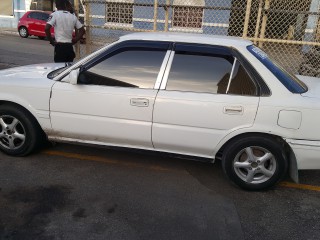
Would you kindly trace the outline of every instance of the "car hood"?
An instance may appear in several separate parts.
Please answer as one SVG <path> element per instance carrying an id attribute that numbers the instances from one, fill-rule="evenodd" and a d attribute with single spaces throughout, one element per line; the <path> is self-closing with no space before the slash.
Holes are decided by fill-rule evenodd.
<path id="1" fill-rule="evenodd" d="M 304 93 L 300 94 L 304 97 L 316 98 L 320 98 L 320 78 L 305 76 L 297 75 L 297 77 L 307 85 L 308 89 L 308 91 Z"/>
<path id="2" fill-rule="evenodd" d="M 6 78 L 15 79 L 17 78 L 22 79 L 28 79 L 43 78 L 43 76 L 45 76 L 50 72 L 54 70 L 65 66 L 65 64 L 63 63 L 48 63 L 46 64 L 37 64 L 18 67 L 11 68 L 3 70 L 0 71 L 0 81 L 2 78 Z"/>

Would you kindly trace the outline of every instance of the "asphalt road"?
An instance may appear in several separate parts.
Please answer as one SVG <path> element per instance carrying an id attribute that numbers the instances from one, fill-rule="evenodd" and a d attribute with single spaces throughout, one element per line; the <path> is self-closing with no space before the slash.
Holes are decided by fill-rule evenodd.
<path id="1" fill-rule="evenodd" d="M 0 239 L 120 239 L 227 239 L 262 239 L 294 239 L 320 239 L 320 171 L 302 171 L 300 175 L 301 185 L 294 184 L 288 179 L 269 191 L 255 192 L 244 191 L 231 184 L 224 176 L 219 161 L 216 165 L 189 161 L 156 155 L 117 151 L 109 149 L 58 144 L 43 149 L 39 152 L 24 158 L 13 158 L 0 153 Z M 5 36 L 0 34 L 0 67 L 4 68 L 34 63 L 51 62 L 53 51 L 48 42 L 36 39 L 22 39 L 16 36 Z"/>
<path id="2" fill-rule="evenodd" d="M 18 66 L 32 64 L 40 63 L 53 62 L 53 48 L 48 41 L 41 40 L 35 37 L 23 39 L 18 36 L 14 36 L 1 34 L 1 28 L 0 30 L 0 69 L 8 67 Z"/>

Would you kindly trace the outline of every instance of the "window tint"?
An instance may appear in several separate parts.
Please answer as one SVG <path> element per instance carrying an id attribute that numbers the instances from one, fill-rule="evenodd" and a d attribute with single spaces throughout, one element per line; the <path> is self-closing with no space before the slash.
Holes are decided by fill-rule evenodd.
<path id="1" fill-rule="evenodd" d="M 49 18 L 49 14 L 45 13 L 37 12 L 31 12 L 28 16 L 28 18 L 36 19 L 40 20 L 44 20 L 45 21 Z"/>
<path id="2" fill-rule="evenodd" d="M 39 17 L 40 20 L 47 21 L 49 17 L 49 14 L 43 13 L 41 13 Z"/>
<path id="3" fill-rule="evenodd" d="M 224 57 L 221 55 L 212 55 L 194 54 L 183 52 L 176 52 L 173 61 L 168 79 L 166 90 L 189 91 L 193 92 L 214 93 L 218 93 L 220 84 L 218 83 L 224 82 L 229 80 L 232 67 L 232 62 L 233 58 L 228 57 Z"/>
<path id="4" fill-rule="evenodd" d="M 282 67 L 274 60 L 269 57 L 266 53 L 257 47 L 253 45 L 247 47 L 248 50 L 266 67 L 275 75 L 278 79 L 290 92 L 295 93 L 303 93 L 307 91 L 308 89 L 306 85 L 302 82 L 295 76 L 292 74 L 288 72 Z"/>
<path id="5" fill-rule="evenodd" d="M 40 13 L 35 12 L 31 12 L 28 16 L 28 18 L 36 19 L 40 19 Z"/>
<path id="6" fill-rule="evenodd" d="M 244 68 L 239 62 L 240 61 L 236 61 L 233 73 L 233 77 L 232 77 L 228 91 L 228 94 L 245 95 L 253 96 L 257 95 L 257 89 L 254 83 Z"/>
<path id="7" fill-rule="evenodd" d="M 101 62 L 80 74 L 79 83 L 88 84 L 123 87 L 146 88 L 153 88 L 157 79 L 158 74 L 166 52 L 165 50 L 137 50 L 132 49 L 125 51 L 123 51 Z"/>

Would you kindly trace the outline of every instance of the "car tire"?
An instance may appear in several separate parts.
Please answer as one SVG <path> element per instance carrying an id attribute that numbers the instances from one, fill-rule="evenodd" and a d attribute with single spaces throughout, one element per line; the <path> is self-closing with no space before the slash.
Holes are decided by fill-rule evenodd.
<path id="1" fill-rule="evenodd" d="M 271 137 L 253 136 L 248 136 L 243 138 L 232 141 L 226 146 L 222 159 L 222 166 L 225 173 L 232 182 L 244 189 L 249 190 L 261 190 L 269 188 L 273 186 L 285 176 L 288 166 L 281 144 Z"/>
<path id="2" fill-rule="evenodd" d="M 19 33 L 20 37 L 25 38 L 27 38 L 29 35 L 28 31 L 26 27 L 20 27 L 19 29 Z"/>
<path id="3" fill-rule="evenodd" d="M 12 105 L 0 105 L 0 150 L 9 155 L 14 156 L 24 156 L 29 154 L 40 146 L 41 143 L 45 142 L 45 136 L 38 123 L 34 117 L 26 110 L 18 106 Z"/>

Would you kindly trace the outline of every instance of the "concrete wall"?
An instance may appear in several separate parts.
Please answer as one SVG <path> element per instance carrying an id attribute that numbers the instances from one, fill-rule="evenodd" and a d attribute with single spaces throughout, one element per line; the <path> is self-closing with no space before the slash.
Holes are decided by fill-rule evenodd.
<path id="1" fill-rule="evenodd" d="M 6 16 L 0 15 L 0 27 L 5 28 L 16 28 L 19 20 L 23 15 L 25 12 L 25 1 L 23 0 L 13 0 L 13 16 Z"/>

